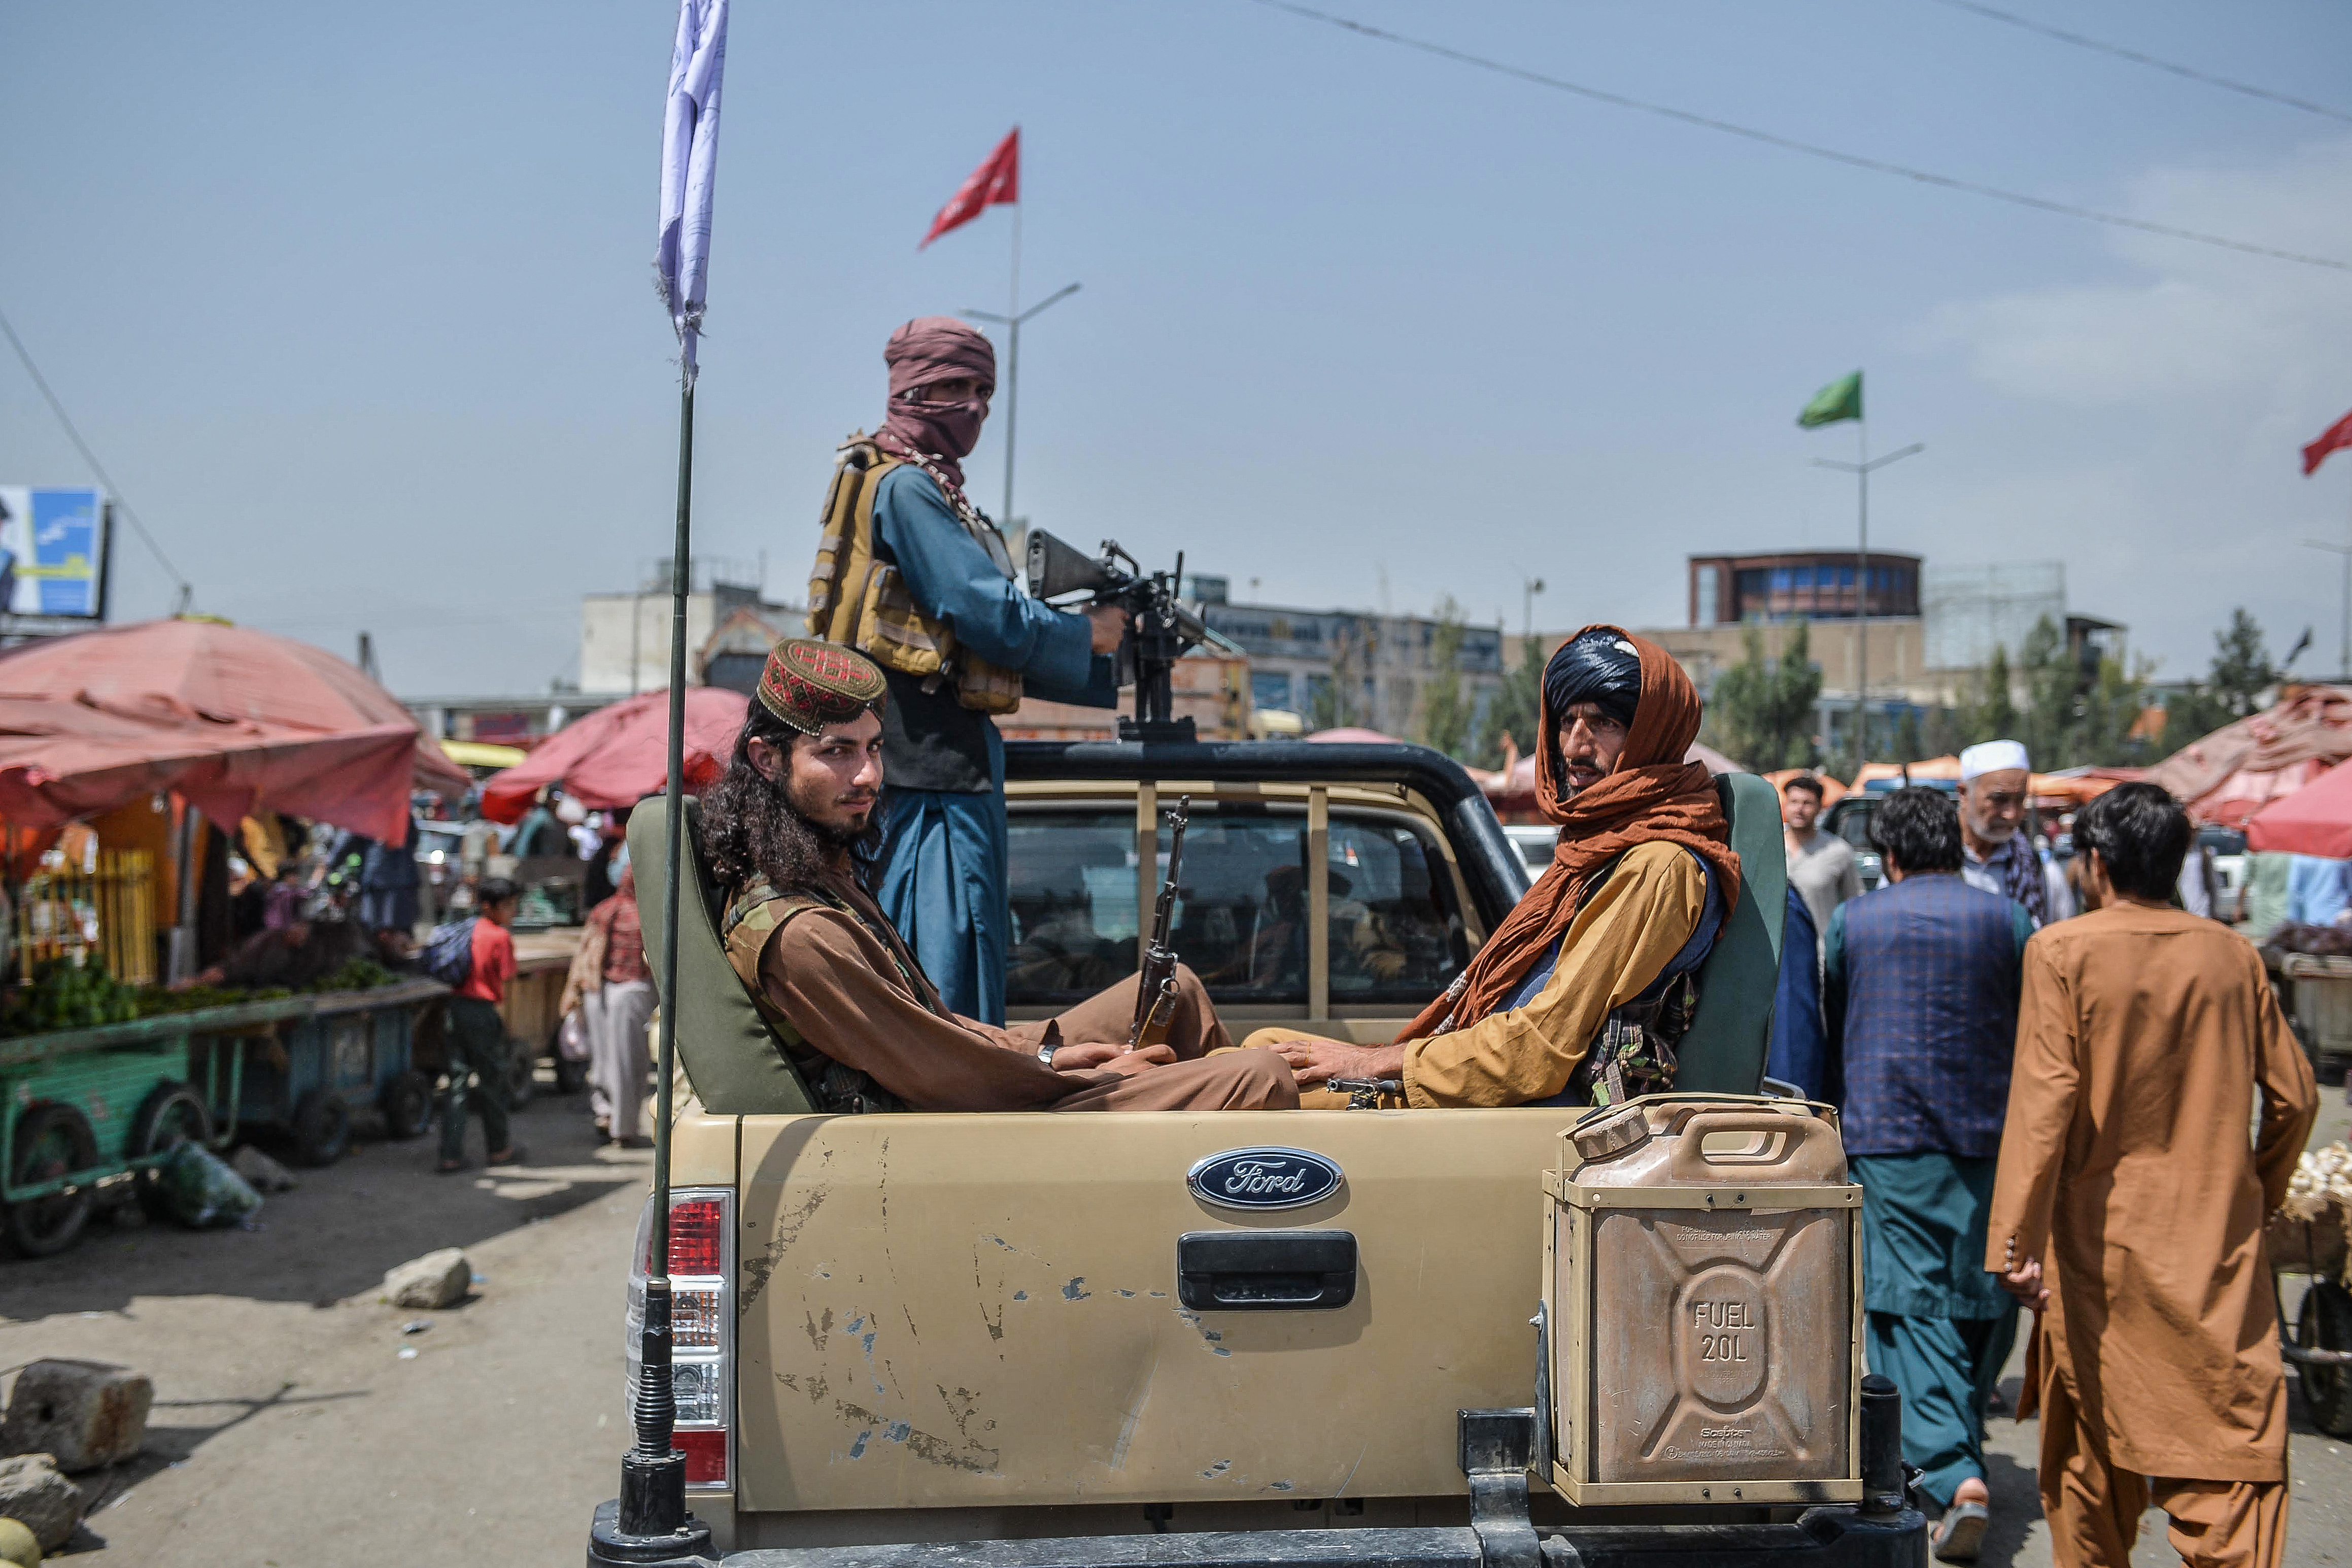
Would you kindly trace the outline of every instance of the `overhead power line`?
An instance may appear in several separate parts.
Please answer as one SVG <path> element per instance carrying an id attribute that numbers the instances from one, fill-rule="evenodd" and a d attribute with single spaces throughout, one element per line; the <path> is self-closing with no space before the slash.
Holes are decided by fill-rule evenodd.
<path id="1" fill-rule="evenodd" d="M 2242 253 L 2350 273 L 2352 261 L 2311 255 L 2093 209 L 1839 150 L 1664 104 L 1585 85 L 1334 15 L 1289 0 L 1255 0 L 1259 5 L 1360 35 L 1615 107 L 1627 109 L 1851 167 L 1978 195 L 2028 208 Z"/>
<path id="2" fill-rule="evenodd" d="M 168 558 L 79 430 L 5 313 L 0 311 L 0 331 L 5 331 L 19 360 L 73 444 L 96 475 L 177 589 L 177 610 L 184 611 L 193 600 L 193 586 Z"/>
<path id="3" fill-rule="evenodd" d="M 1939 4 L 2075 46 L 2227 90 L 2292 108 L 2344 123 L 2352 123 L 2352 113 L 2221 76 L 2124 47 L 2102 41 L 1971 0 L 1934 0 Z"/>

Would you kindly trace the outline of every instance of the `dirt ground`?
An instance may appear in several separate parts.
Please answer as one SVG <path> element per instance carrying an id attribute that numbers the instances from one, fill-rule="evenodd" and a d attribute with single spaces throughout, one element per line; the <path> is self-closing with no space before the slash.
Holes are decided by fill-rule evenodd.
<path id="1" fill-rule="evenodd" d="M 145 1370 L 157 1386 L 147 1452 L 112 1474 L 87 1477 L 104 1495 L 59 1562 L 99 1568 L 205 1563 L 362 1568 L 428 1554 L 527 1565 L 578 1563 L 593 1503 L 614 1491 L 623 1448 L 623 1326 L 627 1257 L 651 1156 L 594 1148 L 583 1097 L 541 1096 L 515 1118 L 529 1160 L 522 1170 L 435 1176 L 434 1141 L 362 1142 L 334 1168 L 299 1172 L 299 1190 L 268 1197 L 255 1232 L 94 1227 L 76 1248 L 48 1260 L 0 1260 L 0 1367 L 43 1356 L 89 1356 Z M 466 1303 L 438 1314 L 397 1310 L 375 1298 L 387 1268 L 448 1245 L 465 1247 L 479 1279 Z M 421 1318 L 433 1326 L 413 1336 L 401 1326 Z"/>
<path id="2" fill-rule="evenodd" d="M 87 1356 L 144 1369 L 157 1384 L 147 1453 L 95 1482 L 103 1497 L 61 1561 L 83 1568 L 152 1568 L 199 1563 L 282 1568 L 372 1568 L 429 1552 L 531 1568 L 577 1564 L 593 1504 L 614 1492 L 623 1447 L 622 1318 L 628 1244 L 643 1201 L 649 1155 L 594 1149 L 582 1099 L 542 1096 L 516 1118 L 530 1159 L 524 1170 L 434 1176 L 432 1141 L 361 1143 L 335 1168 L 300 1173 L 300 1190 L 269 1198 L 257 1230 L 194 1234 L 165 1226 L 93 1229 L 75 1250 L 47 1261 L 0 1260 L 0 1368 L 46 1355 Z M 2296 1400 L 2292 1449 L 2295 1492 L 2287 1560 L 2297 1566 L 2352 1563 L 2352 1443 L 2315 1434 Z M 1999 1415 L 1990 1426 L 1995 1520 L 1985 1568 L 2040 1568 L 2051 1559 L 2034 1489 L 2036 1427 Z M 386 1268 L 451 1244 L 467 1247 L 479 1279 L 468 1301 L 441 1314 L 396 1310 L 374 1299 Z M 2153 1515 L 2134 1559 L 2146 1566 L 2176 1562 Z M 2319 1141 L 2344 1136 L 2349 1118 L 2341 1090 L 2328 1090 Z M 2014 1404 L 2021 1351 L 2004 1390 Z M 402 1325 L 423 1317 L 431 1329 L 404 1336 Z"/>

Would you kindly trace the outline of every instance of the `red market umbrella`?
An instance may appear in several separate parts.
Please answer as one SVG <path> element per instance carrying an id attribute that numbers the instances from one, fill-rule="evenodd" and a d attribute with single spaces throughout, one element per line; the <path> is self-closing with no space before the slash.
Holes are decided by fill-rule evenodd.
<path id="1" fill-rule="evenodd" d="M 508 824 L 520 822 L 541 790 L 554 784 L 592 810 L 630 807 L 666 786 L 668 694 L 667 689 L 646 692 L 584 715 L 537 747 L 524 763 L 494 774 L 484 786 L 481 810 L 489 820 Z M 698 789 L 715 780 L 730 758 L 746 716 L 748 698 L 728 688 L 689 687 L 685 693 L 686 786 Z"/>
<path id="2" fill-rule="evenodd" d="M 428 742 L 398 700 L 346 660 L 293 639 L 206 620 L 172 619 L 110 627 L 34 642 L 0 654 L 0 818 L 14 827 L 55 827 L 167 789 L 226 826 L 266 807 L 394 841 L 405 835 L 414 786 L 461 794 L 467 777 Z"/>
<path id="3" fill-rule="evenodd" d="M 2297 854 L 2336 859 L 2352 858 L 2352 767 L 2337 766 L 2318 776 L 2315 780 L 2255 811 L 2243 824 L 2248 846 L 2254 850 Z"/>

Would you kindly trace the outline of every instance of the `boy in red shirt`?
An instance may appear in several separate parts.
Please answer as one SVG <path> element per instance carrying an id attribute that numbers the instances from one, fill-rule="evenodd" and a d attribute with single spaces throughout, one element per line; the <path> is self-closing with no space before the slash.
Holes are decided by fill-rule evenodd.
<path id="1" fill-rule="evenodd" d="M 462 1171 L 467 1105 L 477 1108 L 483 1122 L 488 1167 L 520 1164 L 524 1152 L 511 1142 L 507 1099 L 508 1042 L 499 1006 L 516 971 L 515 949 L 509 930 L 519 904 L 520 889 L 507 878 L 486 879 L 478 889 L 479 914 L 471 930 L 471 971 L 448 998 L 445 1043 L 449 1088 L 443 1119 L 438 1173 Z M 468 1087 L 468 1074 L 479 1080 Z"/>

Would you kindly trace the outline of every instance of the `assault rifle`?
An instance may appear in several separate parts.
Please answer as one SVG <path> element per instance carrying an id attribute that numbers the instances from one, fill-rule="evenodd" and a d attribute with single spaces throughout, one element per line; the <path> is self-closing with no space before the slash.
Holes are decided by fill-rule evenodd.
<path id="1" fill-rule="evenodd" d="M 1089 557 L 1044 530 L 1028 530 L 1025 555 L 1027 587 L 1031 596 L 1071 608 L 1111 605 L 1126 613 L 1126 630 L 1117 656 L 1118 685 L 1137 688 L 1135 716 L 1119 723 L 1122 741 L 1191 742 L 1197 738 L 1192 718 L 1173 719 L 1171 667 L 1185 650 L 1209 638 L 1209 627 L 1178 598 L 1183 557 L 1180 552 L 1173 572 L 1148 573 L 1114 541 L 1104 540 L 1100 557 Z"/>
<path id="2" fill-rule="evenodd" d="M 1175 1003 L 1175 973 L 1179 960 L 1171 941 L 1184 837 L 1189 820 L 1189 797 L 1181 796 L 1175 810 L 1164 814 L 1173 826 L 1168 872 L 1156 900 L 1151 931 L 1139 972 L 1137 1004 L 1128 1049 L 1165 1043 Z"/>

